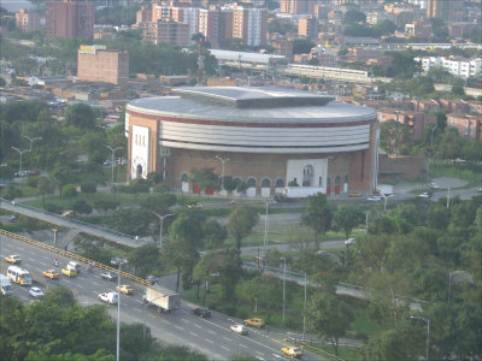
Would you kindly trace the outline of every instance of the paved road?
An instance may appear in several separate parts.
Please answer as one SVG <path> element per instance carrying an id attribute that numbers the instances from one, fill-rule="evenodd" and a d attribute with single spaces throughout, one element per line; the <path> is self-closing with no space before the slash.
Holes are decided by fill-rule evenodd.
<path id="1" fill-rule="evenodd" d="M 229 326 L 238 320 L 230 318 L 214 311 L 212 319 L 205 320 L 192 315 L 191 310 L 192 305 L 183 302 L 181 309 L 169 314 L 159 314 L 142 303 L 142 289 L 138 288 L 137 293 L 133 296 L 122 296 L 121 302 L 122 310 L 122 321 L 127 323 L 140 322 L 151 328 L 152 334 L 162 342 L 188 346 L 205 354 L 213 360 L 228 360 L 233 354 L 244 353 L 252 355 L 262 360 L 286 360 L 279 351 L 283 343 L 275 338 L 280 334 L 269 329 L 265 331 L 251 330 L 249 336 L 240 336 L 229 331 Z M 64 278 L 54 281 L 46 281 L 41 274 L 45 269 L 52 267 L 53 256 L 44 250 L 38 249 L 19 241 L 0 237 L 0 256 L 14 253 L 20 255 L 24 261 L 22 265 L 32 273 L 33 279 L 45 288 L 53 287 L 58 284 L 63 285 L 71 289 L 81 304 L 88 305 L 100 303 L 97 297 L 99 293 L 114 289 L 115 284 L 101 279 L 97 270 L 92 273 L 83 272 L 75 279 Z M 14 286 L 14 294 L 24 301 L 30 301 L 27 289 L 19 286 Z M 305 353 L 303 360 L 321 360 L 321 358 L 311 353 Z M 115 306 L 108 306 L 110 314 L 115 318 L 116 310 Z M 69 260 L 58 257 L 61 265 Z M 5 272 L 6 265 L 2 260 L 0 267 Z"/>
<path id="2" fill-rule="evenodd" d="M 46 212 L 39 209 L 28 207 L 24 205 L 14 204 L 11 202 L 1 199 L 0 202 L 0 208 L 9 211 L 17 213 L 55 225 L 75 230 L 122 245 L 134 248 L 141 246 L 147 243 L 152 243 L 152 241 L 148 241 L 144 239 L 136 239 L 127 235 L 99 226 L 83 223 L 79 221 L 67 219 L 55 214 Z"/>
<path id="3" fill-rule="evenodd" d="M 344 241 L 345 240 L 331 240 L 329 241 L 324 241 L 320 243 L 320 250 L 326 250 L 341 249 L 346 247 Z M 296 244 L 284 243 L 282 244 L 271 244 L 266 246 L 267 251 L 276 249 L 281 252 L 288 252 L 296 249 Z M 241 250 L 242 256 L 258 256 L 258 251 L 261 255 L 263 252 L 263 245 L 259 246 L 254 246 L 242 247 Z"/>

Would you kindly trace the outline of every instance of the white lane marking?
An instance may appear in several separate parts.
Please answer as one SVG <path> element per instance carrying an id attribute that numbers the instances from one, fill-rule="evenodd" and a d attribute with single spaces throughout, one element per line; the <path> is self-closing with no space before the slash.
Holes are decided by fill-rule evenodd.
<path id="1" fill-rule="evenodd" d="M 191 331 L 189 331 L 189 334 L 195 337 L 199 337 L 200 336 L 196 333 Z"/>
<path id="2" fill-rule="evenodd" d="M 226 347 L 222 345 L 220 347 L 224 350 L 228 352 L 231 350 Z"/>
<path id="3" fill-rule="evenodd" d="M 222 337 L 222 338 L 227 341 L 231 341 L 231 339 L 225 336 Z"/>
<path id="4" fill-rule="evenodd" d="M 190 323 L 190 321 L 186 319 L 182 318 L 181 317 L 181 321 L 185 323 Z"/>
<path id="5" fill-rule="evenodd" d="M 134 301 L 137 303 L 142 305 L 143 303 L 143 301 L 141 300 L 135 299 Z"/>
<path id="6" fill-rule="evenodd" d="M 183 331 L 186 330 L 182 327 L 177 325 L 173 325 L 173 327 L 179 330 Z"/>
<path id="7" fill-rule="evenodd" d="M 239 345 L 242 347 L 246 348 L 250 348 L 244 344 L 240 343 Z"/>
<path id="8" fill-rule="evenodd" d="M 194 324 L 194 326 L 200 329 L 202 329 L 202 326 L 198 325 L 199 324 Z"/>
<path id="9" fill-rule="evenodd" d="M 216 335 L 217 334 L 213 331 L 208 329 L 207 332 L 212 335 Z"/>
<path id="10" fill-rule="evenodd" d="M 211 340 L 206 338 L 205 341 L 209 343 L 213 344 L 215 343 Z"/>

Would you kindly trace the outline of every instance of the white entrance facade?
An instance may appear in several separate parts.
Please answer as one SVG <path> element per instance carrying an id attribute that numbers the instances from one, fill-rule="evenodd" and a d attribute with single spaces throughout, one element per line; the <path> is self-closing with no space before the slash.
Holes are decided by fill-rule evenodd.
<path id="1" fill-rule="evenodd" d="M 294 160 L 288 160 L 287 165 L 286 188 L 286 195 L 289 197 L 298 198 L 307 197 L 317 193 L 326 193 L 326 184 L 328 173 L 328 159 L 296 159 Z"/>

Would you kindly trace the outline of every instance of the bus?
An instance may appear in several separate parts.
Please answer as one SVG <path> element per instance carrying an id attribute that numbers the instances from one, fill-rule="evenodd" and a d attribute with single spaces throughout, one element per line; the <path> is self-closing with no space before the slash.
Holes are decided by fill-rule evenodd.
<path id="1" fill-rule="evenodd" d="M 32 283 L 32 278 L 29 272 L 26 270 L 20 267 L 13 265 L 8 267 L 7 272 L 7 276 L 11 281 L 20 285 L 31 285 Z"/>

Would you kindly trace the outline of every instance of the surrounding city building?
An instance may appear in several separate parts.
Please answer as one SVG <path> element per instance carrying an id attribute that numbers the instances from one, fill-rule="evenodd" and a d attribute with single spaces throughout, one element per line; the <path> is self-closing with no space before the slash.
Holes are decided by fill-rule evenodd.
<path id="1" fill-rule="evenodd" d="M 22 8 L 16 12 L 16 28 L 22 32 L 32 32 L 41 30 L 41 26 L 42 18 L 39 13 Z"/>
<path id="2" fill-rule="evenodd" d="M 447 125 L 454 128 L 458 129 L 460 135 L 466 138 L 478 140 L 482 140 L 482 135 L 481 131 L 482 123 L 482 115 L 475 115 L 455 113 L 447 114 Z"/>
<path id="3" fill-rule="evenodd" d="M 298 25 L 298 36 L 303 37 L 307 39 L 312 40 L 316 39 L 318 35 L 318 23 L 317 18 L 311 16 L 307 16 L 300 19 L 299 18 Z"/>
<path id="4" fill-rule="evenodd" d="M 137 99 L 127 105 L 125 129 L 128 140 L 128 172 L 130 179 L 145 178 L 152 172 L 159 172 L 168 184 L 184 192 L 210 192 L 191 180 L 193 172 L 202 169 L 212 169 L 219 175 L 230 176 L 243 182 L 247 185 L 246 195 L 250 197 L 258 196 L 269 197 L 276 193 L 282 193 L 290 197 L 304 197 L 320 192 L 328 194 L 339 194 L 353 191 L 372 192 L 376 187 L 378 136 L 376 112 L 370 108 L 334 102 L 332 97 L 285 89 L 224 87 L 175 88 L 175 96 Z M 228 159 L 222 168 L 219 159 Z"/>
<path id="5" fill-rule="evenodd" d="M 95 7 L 91 2 L 83 0 L 65 0 L 61 1 L 48 1 L 47 6 L 46 17 L 47 35 L 51 37 L 62 38 L 80 38 L 91 39 L 93 35 L 95 19 Z"/>
<path id="6" fill-rule="evenodd" d="M 313 0 L 280 0 L 280 12 L 282 13 L 286 13 L 294 15 L 309 14 L 310 14 L 310 8 L 311 2 L 316 2 Z"/>
<path id="7" fill-rule="evenodd" d="M 449 0 L 427 0 L 426 11 L 427 17 L 430 18 L 440 18 L 446 20 L 449 18 L 449 13 L 451 9 L 451 6 L 450 6 L 453 1 Z"/>
<path id="8" fill-rule="evenodd" d="M 420 140 L 424 134 L 424 130 L 427 125 L 436 123 L 436 119 L 434 116 L 426 114 L 422 112 L 401 110 L 391 109 L 380 109 L 377 113 L 377 118 L 380 123 L 393 120 L 405 125 L 409 127 L 411 131 L 411 135 L 414 140 Z"/>
<path id="9" fill-rule="evenodd" d="M 463 58 L 459 57 L 451 57 L 447 58 L 443 57 L 418 57 L 414 60 L 421 63 L 422 69 L 426 72 L 430 71 L 430 69 L 437 68 L 445 69 L 446 70 L 453 75 L 460 78 L 466 79 L 470 77 L 476 77 L 481 75 L 482 71 L 482 58 L 468 59 Z"/>
<path id="10" fill-rule="evenodd" d="M 118 85 L 125 85 L 129 78 L 129 54 L 125 51 L 111 50 L 101 45 L 81 45 L 78 51 L 77 72 L 77 78 L 79 81 L 96 82 L 103 82 Z"/>
<path id="11" fill-rule="evenodd" d="M 267 12 L 265 8 L 259 8 L 238 6 L 233 9 L 233 14 L 232 37 L 244 41 L 242 42 L 248 46 L 253 47 L 261 46 L 265 44 L 267 39 L 267 22 L 266 20 Z"/>
<path id="12" fill-rule="evenodd" d="M 189 45 L 190 41 L 189 32 L 189 26 L 190 25 L 172 21 L 158 21 L 156 22 L 148 22 L 143 24 L 143 37 L 144 41 L 150 42 L 157 45 L 163 43 L 181 47 Z"/>

